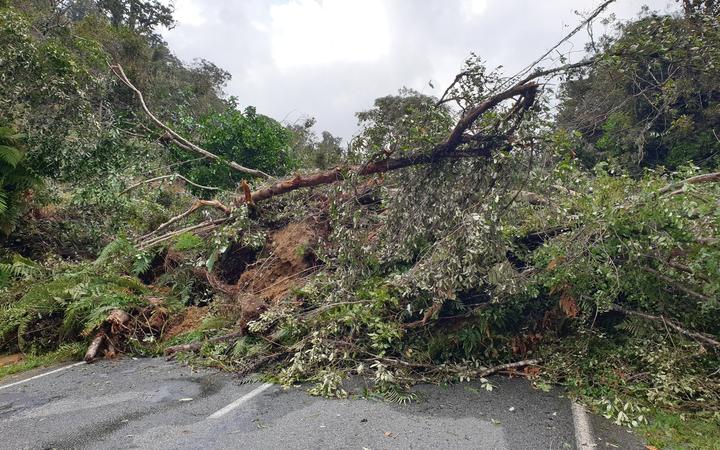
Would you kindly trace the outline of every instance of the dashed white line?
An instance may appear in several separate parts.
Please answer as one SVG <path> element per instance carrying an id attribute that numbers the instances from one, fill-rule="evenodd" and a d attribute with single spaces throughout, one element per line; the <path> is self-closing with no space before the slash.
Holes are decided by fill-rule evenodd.
<path id="1" fill-rule="evenodd" d="M 208 419 L 215 419 L 220 418 L 253 398 L 274 385 L 269 383 L 265 383 L 260 386 L 254 390 L 245 395 L 209 416 L 208 415 Z"/>
<path id="2" fill-rule="evenodd" d="M 573 402 L 571 407 L 575 432 L 576 445 L 578 450 L 591 450 L 596 449 L 597 446 L 594 439 L 589 417 L 584 407 L 577 403 Z"/>
<path id="3" fill-rule="evenodd" d="M 77 363 L 66 366 L 47 372 L 38 375 L 22 380 L 12 383 L 6 385 L 0 386 L 0 390 L 6 389 L 12 387 L 26 383 L 31 381 L 37 379 L 56 373 L 75 367 L 80 365 L 87 364 L 83 361 Z"/>

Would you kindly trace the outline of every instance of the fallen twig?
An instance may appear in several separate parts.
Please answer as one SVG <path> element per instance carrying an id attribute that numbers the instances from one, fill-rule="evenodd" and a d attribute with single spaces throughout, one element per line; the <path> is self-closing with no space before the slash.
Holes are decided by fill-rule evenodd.
<path id="1" fill-rule="evenodd" d="M 195 183 L 187 178 L 179 174 L 172 174 L 168 175 L 165 175 L 152 178 L 138 182 L 130 186 L 119 194 L 123 195 L 133 190 L 142 185 L 164 180 L 165 179 L 180 179 L 191 185 L 201 189 L 217 191 L 221 190 L 220 188 L 209 186 L 205 186 Z"/>
<path id="2" fill-rule="evenodd" d="M 482 370 L 472 374 L 477 377 L 486 377 L 500 371 L 522 367 L 529 366 L 538 365 L 542 363 L 542 359 L 530 359 L 511 363 L 503 364 Z"/>

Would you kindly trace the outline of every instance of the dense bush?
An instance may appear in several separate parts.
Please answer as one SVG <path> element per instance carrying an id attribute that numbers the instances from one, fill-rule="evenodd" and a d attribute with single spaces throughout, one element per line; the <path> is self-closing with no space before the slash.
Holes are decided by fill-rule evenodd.
<path id="1" fill-rule="evenodd" d="M 15 222 L 21 213 L 27 202 L 25 198 L 28 193 L 28 189 L 39 182 L 38 178 L 25 166 L 25 152 L 20 148 L 19 143 L 21 136 L 8 127 L 0 127 L 0 233 L 7 235 L 14 229 Z"/>
<path id="2" fill-rule="evenodd" d="M 596 49 L 601 61 L 590 69 L 585 76 L 564 84 L 559 122 L 567 128 L 578 131 L 589 145 L 581 148 L 578 154 L 589 168 L 602 159 L 617 158 L 628 168 L 662 165 L 675 169 L 688 162 L 707 168 L 717 167 L 720 142 L 716 131 L 720 122 L 720 23 L 717 15 L 697 14 L 681 17 L 648 15 L 639 20 L 619 26 L 620 34 L 617 39 L 604 38 Z"/>
<path id="3" fill-rule="evenodd" d="M 187 122 L 191 132 L 202 147 L 219 156 L 221 160 L 214 162 L 201 161 L 182 165 L 179 171 L 197 183 L 232 190 L 246 175 L 234 171 L 224 162 L 234 161 L 276 176 L 287 174 L 294 168 L 294 162 L 291 158 L 290 150 L 291 132 L 273 119 L 257 113 L 254 108 L 250 107 L 241 112 L 233 107 L 219 113 L 209 115 L 196 122 L 192 121 Z M 181 161 L 193 159 L 194 155 L 180 149 L 176 150 L 177 159 Z"/>

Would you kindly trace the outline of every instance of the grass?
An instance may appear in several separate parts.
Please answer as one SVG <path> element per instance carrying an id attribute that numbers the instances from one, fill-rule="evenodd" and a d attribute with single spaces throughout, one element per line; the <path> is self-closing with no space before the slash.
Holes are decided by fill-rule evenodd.
<path id="1" fill-rule="evenodd" d="M 661 449 L 687 449 L 720 450 L 720 416 L 717 412 L 714 416 L 695 414 L 682 414 L 663 412 L 658 411 L 653 415 L 650 424 L 643 426 L 640 430 L 645 436 L 649 445 Z"/>
<path id="2" fill-rule="evenodd" d="M 24 359 L 17 363 L 0 367 L 0 380 L 11 375 L 17 374 L 37 368 L 50 366 L 64 362 L 77 360 L 81 359 L 85 351 L 85 345 L 81 343 L 75 343 L 62 346 L 58 349 L 52 352 L 41 355 L 26 355 Z"/>

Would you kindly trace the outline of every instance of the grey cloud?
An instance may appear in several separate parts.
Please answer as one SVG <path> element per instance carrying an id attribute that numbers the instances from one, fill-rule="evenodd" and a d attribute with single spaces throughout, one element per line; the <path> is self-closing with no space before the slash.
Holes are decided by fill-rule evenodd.
<path id="1" fill-rule="evenodd" d="M 388 54 L 373 63 L 340 63 L 318 66 L 304 66 L 280 71 L 272 59 L 270 34 L 260 28 L 270 22 L 270 5 L 287 3 L 283 1 L 243 0 L 190 0 L 206 21 L 200 26 L 181 24 L 163 35 L 173 50 L 183 61 L 201 57 L 211 60 L 232 73 L 233 79 L 226 90 L 239 98 L 241 105 L 254 105 L 261 112 L 281 120 L 293 121 L 306 114 L 318 118 L 318 128 L 348 138 L 357 130 L 354 112 L 368 108 L 376 97 L 396 92 L 402 86 L 413 87 L 425 93 L 438 95 L 454 75 L 471 51 L 487 60 L 490 66 L 503 65 L 508 72 L 513 72 L 535 59 L 579 22 L 573 10 L 590 11 L 598 4 L 598 0 L 488 0 L 484 13 L 470 18 L 464 13 L 463 0 L 388 0 L 384 1 L 390 26 L 390 45 Z M 671 0 L 627 0 L 616 3 L 610 10 L 622 19 L 633 18 L 644 4 L 661 11 L 674 6 Z M 564 47 L 563 51 L 575 50 L 580 57 L 584 35 Z M 430 88 L 427 83 L 432 79 L 436 89 Z"/>

